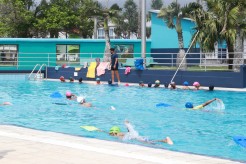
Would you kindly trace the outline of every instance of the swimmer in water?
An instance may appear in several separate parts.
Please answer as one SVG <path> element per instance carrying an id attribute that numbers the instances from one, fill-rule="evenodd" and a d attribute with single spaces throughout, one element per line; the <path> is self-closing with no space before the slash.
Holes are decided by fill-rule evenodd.
<path id="1" fill-rule="evenodd" d="M 193 85 L 195 87 L 194 90 L 199 90 L 200 88 L 200 83 L 198 82 L 194 82 Z"/>
<path id="2" fill-rule="evenodd" d="M 66 98 L 69 100 L 76 100 L 77 96 L 73 94 L 69 91 L 67 91 L 66 94 Z"/>
<path id="3" fill-rule="evenodd" d="M 208 101 L 203 104 L 199 105 L 194 107 L 193 104 L 193 103 L 189 102 L 188 101 L 185 105 L 186 108 L 190 109 L 197 110 L 201 109 L 210 104 L 214 101 L 218 99 L 216 98 L 213 99 Z"/>
<path id="4" fill-rule="evenodd" d="M 87 102 L 86 102 L 85 98 L 81 97 L 77 97 L 77 102 L 81 105 L 85 107 L 92 107 L 92 104 Z"/>
<path id="5" fill-rule="evenodd" d="M 128 133 L 125 133 L 121 132 L 120 128 L 117 126 L 115 126 L 111 127 L 108 134 L 111 136 L 113 136 L 117 137 L 121 139 L 125 139 L 124 138 L 127 134 L 132 132 L 134 131 L 129 122 L 130 121 L 125 121 L 125 125 L 128 131 Z M 138 140 L 138 141 L 147 143 L 151 144 L 155 144 L 156 142 L 160 142 L 165 143 L 171 145 L 173 145 L 173 142 L 170 137 L 166 137 L 165 139 L 161 140 L 149 140 L 146 138 L 139 136 L 136 137 L 132 139 L 134 139 Z"/>
<path id="6" fill-rule="evenodd" d="M 14 105 L 12 103 L 8 102 L 2 102 L 4 103 L 0 104 L 0 106 L 10 105 Z"/>
<path id="7" fill-rule="evenodd" d="M 190 88 L 189 89 L 189 84 L 186 80 L 183 84 L 183 85 L 182 89 L 185 90 L 189 90 Z"/>

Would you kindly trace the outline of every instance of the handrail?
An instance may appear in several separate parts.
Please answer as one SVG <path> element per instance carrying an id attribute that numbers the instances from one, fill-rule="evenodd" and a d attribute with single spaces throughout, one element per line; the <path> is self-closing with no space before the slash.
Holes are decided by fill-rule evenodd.
<path id="1" fill-rule="evenodd" d="M 35 70 L 37 66 L 40 66 L 40 64 L 36 64 L 31 73 L 29 74 L 28 78 L 29 80 L 31 76 Z"/>
<path id="2" fill-rule="evenodd" d="M 46 64 L 42 64 L 39 69 L 38 71 L 34 77 L 34 79 L 36 79 L 38 74 L 42 73 L 41 72 L 41 70 L 43 66 L 48 66 Z M 47 75 L 46 74 L 46 76 L 47 76 Z"/>

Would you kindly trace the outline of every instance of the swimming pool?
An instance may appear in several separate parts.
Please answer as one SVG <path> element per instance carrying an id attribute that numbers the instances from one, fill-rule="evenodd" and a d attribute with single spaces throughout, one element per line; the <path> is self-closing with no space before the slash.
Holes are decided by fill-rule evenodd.
<path id="1" fill-rule="evenodd" d="M 0 106 L 0 123 L 16 125 L 37 129 L 64 133 L 68 134 L 102 139 L 107 140 L 119 141 L 118 139 L 99 132 L 89 132 L 80 128 L 81 125 L 91 125 L 107 131 L 114 125 L 119 126 L 125 132 L 124 120 L 129 120 L 140 134 L 151 139 L 161 139 L 169 135 L 174 142 L 173 146 L 159 143 L 151 146 L 158 148 L 163 148 L 171 150 L 201 154 L 237 160 L 246 161 L 246 149 L 235 144 L 232 139 L 233 136 L 246 135 L 246 126 L 244 125 L 246 120 L 246 113 L 245 109 L 246 103 L 246 93 L 218 91 L 211 92 L 203 91 L 174 91 L 158 88 L 118 87 L 112 87 L 105 85 L 94 85 L 73 83 L 64 83 L 48 81 L 27 81 L 23 80 L 15 81 L 6 81 L 2 80 L 0 83 L 0 97 L 1 101 L 11 101 L 14 106 Z M 86 96 L 87 101 L 92 103 L 97 108 L 84 108 L 75 103 L 68 105 L 57 105 L 53 104 L 54 100 L 49 95 L 56 91 L 65 94 L 66 90 L 70 90 L 77 95 L 82 95 Z M 198 105 L 215 97 L 217 97 L 223 100 L 226 107 L 224 113 L 184 110 L 184 105 L 186 101 L 191 101 Z M 176 107 L 168 107 L 156 108 L 157 103 L 167 103 Z M 125 142 L 150 146 L 136 141 L 123 141 Z M 110 110 L 112 105 L 117 110 Z"/>

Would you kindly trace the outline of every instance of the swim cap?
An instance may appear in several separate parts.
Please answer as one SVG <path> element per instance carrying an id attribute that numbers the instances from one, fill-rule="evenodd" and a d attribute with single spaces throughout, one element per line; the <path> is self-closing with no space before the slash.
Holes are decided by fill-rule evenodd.
<path id="1" fill-rule="evenodd" d="M 152 85 L 152 83 L 148 83 L 148 87 L 151 87 Z"/>
<path id="2" fill-rule="evenodd" d="M 66 94 L 66 96 L 71 96 L 73 94 L 69 91 L 67 91 Z"/>
<path id="3" fill-rule="evenodd" d="M 175 85 L 175 82 L 171 82 L 170 85 Z"/>
<path id="4" fill-rule="evenodd" d="M 161 81 L 157 80 L 156 79 L 155 84 L 160 84 L 160 82 Z"/>
<path id="5" fill-rule="evenodd" d="M 75 79 L 72 77 L 70 77 L 70 81 L 73 81 Z"/>
<path id="6" fill-rule="evenodd" d="M 139 84 L 143 84 L 143 81 L 139 81 Z"/>
<path id="7" fill-rule="evenodd" d="M 111 126 L 109 133 L 120 133 L 120 128 L 117 126 L 113 126 L 112 128 Z"/>
<path id="8" fill-rule="evenodd" d="M 193 108 L 193 104 L 191 102 L 187 102 L 185 105 L 186 108 Z"/>
<path id="9" fill-rule="evenodd" d="M 186 80 L 183 84 L 183 85 L 188 86 L 189 84 Z"/>
<path id="10" fill-rule="evenodd" d="M 60 80 L 64 80 L 64 76 L 62 76 L 61 75 Z"/>
<path id="11" fill-rule="evenodd" d="M 128 82 L 127 84 L 126 82 L 125 86 L 129 86 Z"/>
<path id="12" fill-rule="evenodd" d="M 96 81 L 100 81 L 100 78 L 96 78 Z"/>
<path id="13" fill-rule="evenodd" d="M 199 82 L 195 82 L 194 81 L 193 86 L 200 86 Z"/>
<path id="14" fill-rule="evenodd" d="M 112 84 L 112 80 L 110 80 L 112 79 L 108 80 L 108 84 Z"/>
<path id="15" fill-rule="evenodd" d="M 83 98 L 85 97 L 80 96 L 78 97 L 77 98 L 77 102 L 79 103 L 83 103 L 85 99 Z"/>

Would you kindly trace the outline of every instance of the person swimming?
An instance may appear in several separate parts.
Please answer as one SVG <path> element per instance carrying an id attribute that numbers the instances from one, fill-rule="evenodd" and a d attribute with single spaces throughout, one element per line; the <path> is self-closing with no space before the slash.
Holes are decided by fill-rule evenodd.
<path id="1" fill-rule="evenodd" d="M 85 107 L 92 107 L 92 104 L 87 102 L 86 101 L 84 97 L 77 97 L 77 102 L 81 105 Z"/>
<path id="2" fill-rule="evenodd" d="M 152 83 L 148 83 L 148 87 L 151 88 L 152 87 Z"/>
<path id="3" fill-rule="evenodd" d="M 73 94 L 69 91 L 67 91 L 66 94 L 66 98 L 69 100 L 76 100 L 77 96 Z"/>
<path id="4" fill-rule="evenodd" d="M 14 105 L 12 103 L 8 102 L 2 102 L 4 103 L 0 104 L 0 106 L 9 105 Z"/>
<path id="5" fill-rule="evenodd" d="M 189 109 L 197 110 L 201 109 L 210 104 L 214 101 L 218 99 L 216 98 L 213 99 L 208 101 L 200 105 L 194 107 L 193 104 L 194 103 L 188 102 L 186 103 L 185 106 L 188 110 Z"/>
<path id="6" fill-rule="evenodd" d="M 115 126 L 111 127 L 108 134 L 111 136 L 117 137 L 124 140 L 125 139 L 134 139 L 138 141 L 147 143 L 152 144 L 156 143 L 157 142 L 161 142 L 171 145 L 173 145 L 173 142 L 170 137 L 166 137 L 165 139 L 159 140 L 149 140 L 146 138 L 138 135 L 138 134 L 133 128 L 129 121 L 126 120 L 124 123 L 126 127 L 128 132 L 126 133 L 121 132 L 120 128 L 117 126 Z"/>

